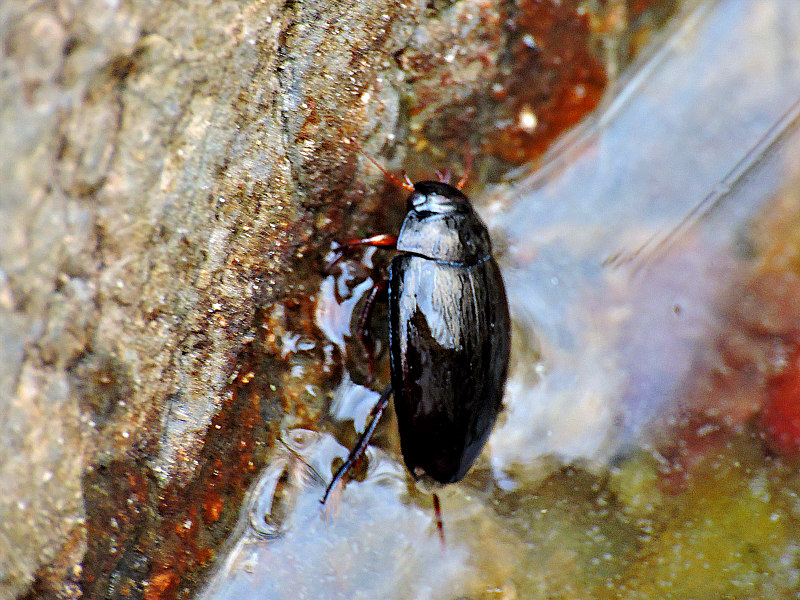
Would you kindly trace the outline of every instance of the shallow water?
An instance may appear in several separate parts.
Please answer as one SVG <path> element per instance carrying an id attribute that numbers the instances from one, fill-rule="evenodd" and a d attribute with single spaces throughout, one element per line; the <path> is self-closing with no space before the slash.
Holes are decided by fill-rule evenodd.
<path id="1" fill-rule="evenodd" d="M 439 545 L 428 492 L 408 482 L 390 418 L 369 453 L 368 468 L 323 510 L 319 502 L 334 459 L 348 453 L 329 433 L 288 431 L 272 462 L 252 490 L 237 528 L 203 598 L 734 598 L 793 597 L 800 588 L 800 484 L 789 456 L 776 456 L 758 419 L 774 377 L 792 360 L 800 316 L 789 299 L 798 263 L 768 257 L 793 256 L 799 229 L 800 111 L 800 4 L 795 0 L 723 0 L 700 3 L 658 50 L 644 58 L 595 117 L 555 148 L 541 168 L 474 199 L 490 226 L 507 285 L 514 323 L 514 346 L 504 412 L 478 465 L 462 483 L 441 490 L 447 546 Z M 346 290 L 347 273 L 324 281 L 317 321 L 332 342 L 344 347 L 353 308 L 370 283 Z M 333 399 L 333 417 L 362 430 L 377 394 L 345 378 Z M 350 300 L 334 301 L 336 285 Z"/>

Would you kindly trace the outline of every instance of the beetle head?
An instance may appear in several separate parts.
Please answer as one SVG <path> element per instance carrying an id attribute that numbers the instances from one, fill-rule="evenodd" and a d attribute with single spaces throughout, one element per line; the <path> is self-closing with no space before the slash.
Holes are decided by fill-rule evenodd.
<path id="1" fill-rule="evenodd" d="M 407 200 L 407 213 L 397 240 L 396 249 L 401 252 L 406 252 L 430 259 L 468 266 L 485 260 L 491 256 L 491 243 L 485 225 L 474 211 L 468 199 L 459 189 L 442 182 L 425 181 L 414 184 L 414 190 Z"/>
<path id="2" fill-rule="evenodd" d="M 468 198 L 458 189 L 446 183 L 433 181 L 423 181 L 414 184 L 414 189 L 407 201 L 407 212 L 415 211 L 421 213 L 447 214 L 454 213 L 467 213 L 472 211 Z"/>

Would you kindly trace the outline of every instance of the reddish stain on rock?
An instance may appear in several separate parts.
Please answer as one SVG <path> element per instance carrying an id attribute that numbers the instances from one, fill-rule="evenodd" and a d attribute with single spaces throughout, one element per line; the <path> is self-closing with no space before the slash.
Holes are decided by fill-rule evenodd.
<path id="1" fill-rule="evenodd" d="M 174 597 L 180 578 L 178 574 L 170 570 L 165 570 L 155 574 L 147 583 L 144 595 L 144 600 L 160 600 Z"/>
<path id="2" fill-rule="evenodd" d="M 500 111 L 509 114 L 508 125 L 489 138 L 488 149 L 512 163 L 520 164 L 541 155 L 556 137 L 575 124 L 598 104 L 605 89 L 607 79 L 604 65 L 592 49 L 590 25 L 588 15 L 579 10 L 579 2 L 572 0 L 562 1 L 522 0 L 512 17 L 513 27 L 515 31 L 510 49 L 510 76 L 506 79 L 495 83 L 496 94 L 503 99 Z"/>

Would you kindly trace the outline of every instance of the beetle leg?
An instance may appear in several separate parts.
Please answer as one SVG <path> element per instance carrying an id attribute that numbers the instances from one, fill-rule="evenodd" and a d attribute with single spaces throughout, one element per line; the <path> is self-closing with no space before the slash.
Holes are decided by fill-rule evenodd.
<path id="1" fill-rule="evenodd" d="M 388 288 L 388 280 L 381 280 L 376 283 L 371 290 L 359 319 L 356 329 L 356 335 L 366 351 L 368 360 L 368 381 L 372 381 L 375 369 L 375 349 L 373 341 L 366 337 L 367 325 L 373 309 L 377 296 Z"/>
<path id="2" fill-rule="evenodd" d="M 381 247 L 392 249 L 396 248 L 397 239 L 397 235 L 387 234 L 381 234 L 365 238 L 358 238 L 347 240 L 342 243 L 342 247 L 352 248 L 355 247 L 365 245 Z"/>
<path id="3" fill-rule="evenodd" d="M 328 264 L 325 268 L 326 273 L 343 258 L 345 252 L 353 248 L 361 246 L 371 246 L 389 249 L 396 249 L 397 236 L 390 234 L 380 234 L 366 238 L 355 238 L 343 241 L 336 249 L 334 258 Z"/>
<path id="4" fill-rule="evenodd" d="M 352 467 L 363 455 L 369 443 L 381 416 L 387 406 L 392 393 L 392 387 L 388 386 L 381 395 L 378 401 L 371 411 L 372 419 L 345 461 L 337 471 L 326 489 L 321 502 L 324 505 L 333 489 Z"/>
<path id="5" fill-rule="evenodd" d="M 435 516 L 436 524 L 441 544 L 443 551 L 445 548 L 445 541 L 444 532 L 441 509 L 440 500 L 437 493 L 433 492 L 433 501 Z"/>

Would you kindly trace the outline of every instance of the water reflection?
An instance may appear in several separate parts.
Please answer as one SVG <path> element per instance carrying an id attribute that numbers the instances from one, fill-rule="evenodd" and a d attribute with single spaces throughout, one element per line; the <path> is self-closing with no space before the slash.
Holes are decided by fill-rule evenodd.
<path id="1" fill-rule="evenodd" d="M 499 189 L 490 200 L 490 222 L 496 237 L 506 236 L 505 267 L 513 315 L 539 337 L 546 375 L 537 387 L 513 377 L 509 387 L 507 421 L 492 438 L 492 461 L 498 471 L 554 452 L 567 460 L 586 459 L 602 464 L 629 444 L 640 442 L 652 423 L 672 415 L 695 360 L 719 328 L 718 302 L 728 293 L 737 271 L 747 267 L 747 226 L 797 174 L 797 103 L 800 98 L 800 48 L 794 41 L 800 28 L 800 4 L 787 0 L 754 3 L 741 0 L 730 0 L 703 5 L 676 35 L 632 77 L 611 105 L 555 152 L 551 162 L 512 189 Z"/>
<path id="2" fill-rule="evenodd" d="M 786 238 L 798 239 L 798 194 L 788 191 L 799 182 L 800 4 L 795 0 L 723 0 L 702 3 L 660 49 L 635 71 L 602 112 L 555 150 L 546 166 L 478 199 L 500 250 L 514 320 L 513 365 L 503 414 L 483 459 L 464 482 L 443 491 L 447 549 L 438 546 L 428 494 L 409 485 L 392 436 L 371 449 L 365 478 L 346 486 L 334 514 L 325 517 L 319 502 L 333 462 L 347 453 L 330 435 L 292 431 L 252 493 L 230 549 L 202 598 L 612 598 L 787 597 L 800 589 L 800 500 L 797 470 L 769 454 L 750 428 L 770 377 L 787 363 L 800 315 L 789 269 L 798 268 L 800 261 L 778 260 L 773 246 L 782 222 L 790 225 Z M 362 428 L 371 393 L 346 379 L 336 399 L 335 413 Z M 346 301 L 321 311 L 331 339 L 342 347 L 349 330 L 349 314 L 363 290 L 359 286 Z"/>
<path id="3" fill-rule="evenodd" d="M 270 467 L 261 476 L 245 504 L 245 513 L 233 537 L 234 542 L 201 598 L 232 599 L 254 598 L 287 599 L 305 598 L 358 599 L 427 597 L 446 597 L 459 587 L 459 580 L 469 554 L 455 542 L 443 552 L 436 537 L 428 535 L 432 520 L 428 512 L 403 500 L 402 493 L 406 487 L 404 468 L 375 447 L 368 449 L 369 470 L 363 483 L 354 482 L 345 488 L 341 497 L 332 499 L 327 511 L 323 511 L 319 501 L 326 485 L 318 473 L 329 472 L 333 457 L 345 457 L 348 451 L 329 435 L 307 431 L 295 430 L 288 433 L 284 448 L 279 447 Z M 404 581 L 404 587 L 395 589 L 396 581 Z"/>

